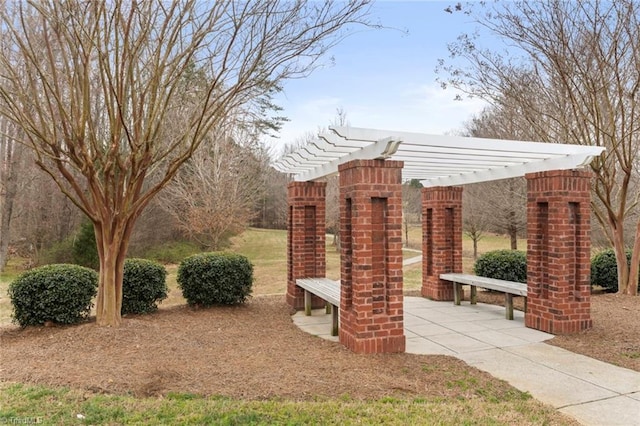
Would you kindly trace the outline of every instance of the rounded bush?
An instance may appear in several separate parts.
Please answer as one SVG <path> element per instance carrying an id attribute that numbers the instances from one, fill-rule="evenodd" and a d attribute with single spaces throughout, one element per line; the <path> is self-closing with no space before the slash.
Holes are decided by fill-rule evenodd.
<path id="1" fill-rule="evenodd" d="M 70 324 L 77 323 L 88 317 L 92 304 L 92 299 L 97 294 L 98 276 L 96 271 L 82 266 L 67 264 L 53 264 L 33 269 L 21 275 L 9 285 L 9 294 L 14 309 L 13 320 L 22 326 L 37 325 L 52 322 L 60 324 Z"/>
<path id="2" fill-rule="evenodd" d="M 149 260 L 133 258 L 135 259 L 126 259 L 124 264 L 123 287 L 122 314 L 143 314 L 152 312 L 157 310 L 157 303 L 167 298 L 168 292 L 166 281 L 167 272 L 163 265 Z"/>
<path id="3" fill-rule="evenodd" d="M 182 261 L 178 269 L 177 282 L 182 292 L 189 305 L 201 305 L 206 307 L 218 304 L 231 304 L 244 303 L 251 292 L 253 281 L 253 267 L 249 260 L 244 256 L 237 254 L 222 252 L 196 254 Z"/>
<path id="4" fill-rule="evenodd" d="M 618 292 L 618 276 L 616 259 L 614 249 L 607 249 L 595 255 L 591 260 L 591 286 L 600 286 L 607 292 Z M 627 250 L 626 253 L 628 266 L 631 264 L 631 251 Z M 638 285 L 640 290 L 640 279 Z"/>
<path id="5" fill-rule="evenodd" d="M 485 253 L 478 258 L 474 266 L 474 271 L 476 275 L 491 278 L 526 283 L 527 281 L 527 266 L 526 253 L 522 251 L 512 250 L 496 250 Z"/>

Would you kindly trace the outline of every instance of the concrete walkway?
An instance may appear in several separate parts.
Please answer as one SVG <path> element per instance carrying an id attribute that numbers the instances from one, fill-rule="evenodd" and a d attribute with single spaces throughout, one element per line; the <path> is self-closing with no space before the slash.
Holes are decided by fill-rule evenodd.
<path id="1" fill-rule="evenodd" d="M 406 352 L 417 354 L 442 354 L 456 357 L 479 369 L 505 380 L 520 390 L 529 392 L 537 400 L 551 405 L 585 425 L 604 426 L 627 426 L 640 425 L 640 373 L 615 366 L 553 346 L 542 343 L 554 336 L 524 327 L 524 314 L 514 310 L 515 319 L 511 321 L 504 319 L 505 312 L 503 307 L 484 304 L 455 306 L 450 302 L 437 302 L 417 297 L 405 297 L 405 334 L 407 339 Z M 311 317 L 304 316 L 304 312 L 298 312 L 293 317 L 294 323 L 306 332 L 336 341 L 337 337 L 330 336 L 330 315 L 324 314 L 324 310 L 316 310 Z"/>

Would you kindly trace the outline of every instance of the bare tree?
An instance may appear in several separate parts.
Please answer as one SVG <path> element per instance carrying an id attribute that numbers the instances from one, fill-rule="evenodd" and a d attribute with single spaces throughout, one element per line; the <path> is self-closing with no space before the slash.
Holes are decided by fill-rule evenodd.
<path id="1" fill-rule="evenodd" d="M 100 277 L 96 309 L 97 325 L 117 326 L 121 323 L 122 284 L 123 265 L 134 224 L 147 204 L 175 175 L 180 168 L 206 140 L 212 129 L 223 129 L 229 112 L 241 107 L 258 118 L 266 116 L 271 96 L 284 79 L 308 75 L 331 46 L 339 41 L 350 24 L 363 22 L 368 11 L 368 0 L 343 3 L 297 1 L 293 2 L 263 1 L 252 2 L 179 0 L 172 2 L 113 0 L 70 0 L 65 2 L 4 3 L 0 15 L 0 35 L 11 48 L 0 60 L 3 73 L 0 82 L 0 113 L 17 125 L 25 136 L 21 141 L 35 151 L 38 165 L 53 178 L 60 188 L 94 223 L 100 261 Z M 195 70 L 204 74 L 205 80 L 189 78 Z"/>
<path id="2" fill-rule="evenodd" d="M 509 236 L 511 250 L 517 250 L 517 237 L 526 231 L 526 183 L 522 177 L 504 180 L 481 183 L 475 186 L 473 190 L 469 192 L 468 204 L 473 204 L 475 209 L 481 209 L 487 218 L 486 224 L 491 226 L 495 231 Z M 531 140 L 530 127 L 526 121 L 522 119 L 516 108 L 512 108 L 508 105 L 501 105 L 487 108 L 480 114 L 465 124 L 464 134 L 476 137 L 503 139 Z M 480 224 L 478 215 L 471 216 L 468 211 L 466 216 L 470 226 Z"/>
<path id="3" fill-rule="evenodd" d="M 17 195 L 18 181 L 21 175 L 19 171 L 23 163 L 22 146 L 16 143 L 18 128 L 9 120 L 4 117 L 0 116 L 0 271 L 4 270 L 8 260 L 8 251 L 11 238 L 11 223 L 13 218 L 14 206 L 14 202 Z M 0 55 L 7 54 L 9 46 L 5 40 L 0 39 Z M 2 73 L 2 68 L 0 68 L 0 76 Z"/>
<path id="4" fill-rule="evenodd" d="M 281 229 L 286 229 L 287 221 L 287 186 L 289 179 L 287 175 L 270 167 L 265 169 L 262 178 L 265 190 L 259 204 L 259 211 L 255 216 L 253 224 L 259 227 Z"/>
<path id="5" fill-rule="evenodd" d="M 484 236 L 487 231 L 489 224 L 489 218 L 491 214 L 487 209 L 485 201 L 487 197 L 482 185 L 480 184 L 473 184 L 465 186 L 463 193 L 463 232 L 472 240 L 473 246 L 473 258 L 477 260 L 478 252 L 478 246 L 479 242 Z"/>
<path id="6" fill-rule="evenodd" d="M 73 234 L 82 219 L 83 215 L 57 188 L 56 183 L 34 164 L 31 153 L 25 149 L 23 163 L 21 167 L 21 175 L 18 181 L 17 194 L 13 208 L 14 213 L 11 225 L 11 243 L 21 256 L 30 258 L 28 264 L 32 266 L 52 261 L 58 262 L 69 262 L 71 254 L 62 250 L 52 257 L 43 256 L 45 250 L 52 248 Z"/>
<path id="7" fill-rule="evenodd" d="M 8 252 L 11 235 L 10 231 L 14 212 L 14 204 L 18 191 L 18 180 L 21 175 L 19 172 L 24 170 L 23 165 L 23 147 L 15 142 L 11 135 L 15 135 L 16 128 L 10 121 L 0 116 L 0 271 L 4 270 L 8 260 Z"/>
<path id="8" fill-rule="evenodd" d="M 620 294 L 636 294 L 640 263 L 640 220 L 627 229 L 633 236 L 631 267 L 627 265 L 625 253 L 625 219 L 638 208 L 638 192 L 632 189 L 640 146 L 640 117 L 639 112 L 640 70 L 640 3 L 630 0 L 610 2 L 594 1 L 569 2 L 557 0 L 481 4 L 488 9 L 463 11 L 474 16 L 481 27 L 505 40 L 510 49 L 504 53 L 478 48 L 479 40 L 470 35 L 462 35 L 450 48 L 454 61 L 448 64 L 442 63 L 441 70 L 450 72 L 445 84 L 451 84 L 473 95 L 485 98 L 495 106 L 509 108 L 518 113 L 528 124 L 536 140 L 603 146 L 608 149 L 590 165 L 596 175 L 593 189 L 595 196 L 592 208 L 616 253 Z"/>
<path id="9" fill-rule="evenodd" d="M 422 204 L 422 196 L 421 191 L 422 185 L 419 180 L 414 179 L 406 182 L 402 185 L 403 215 L 403 223 L 405 242 L 405 247 L 411 247 L 409 239 L 409 230 L 412 225 L 419 225 L 421 216 Z M 422 241 L 418 241 L 417 244 L 420 245 Z"/>
<path id="10" fill-rule="evenodd" d="M 261 154 L 261 145 L 253 146 L 258 142 L 249 135 L 234 137 L 222 134 L 218 136 L 218 142 L 207 144 L 206 148 L 198 150 L 178 173 L 174 179 L 162 192 L 163 206 L 171 214 L 181 230 L 189 237 L 208 249 L 219 249 L 225 237 L 235 235 L 246 228 L 255 214 L 256 207 L 264 191 L 264 181 L 262 176 L 268 165 Z"/>

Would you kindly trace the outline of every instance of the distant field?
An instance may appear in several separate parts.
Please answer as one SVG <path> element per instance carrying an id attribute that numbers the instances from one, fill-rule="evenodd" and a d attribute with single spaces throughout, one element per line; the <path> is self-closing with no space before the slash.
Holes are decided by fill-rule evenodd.
<path id="1" fill-rule="evenodd" d="M 244 254 L 253 262 L 255 275 L 254 294 L 262 294 L 283 293 L 286 289 L 286 231 L 280 230 L 265 230 L 252 228 L 232 240 L 232 250 Z M 327 277 L 334 279 L 339 279 L 340 260 L 338 251 L 332 244 L 332 238 L 327 238 L 326 254 L 327 264 Z M 500 249 L 508 249 L 510 244 L 507 237 L 495 235 L 487 235 L 479 241 L 479 253 Z M 404 268 L 404 289 L 409 290 L 420 288 L 422 279 L 421 264 L 417 263 Z M 421 238 L 421 227 L 410 228 L 409 241 L 413 249 L 404 251 L 405 260 L 421 254 L 413 250 L 420 249 Z M 463 235 L 463 268 L 465 272 L 471 272 L 473 267 L 473 248 L 472 241 L 467 237 Z M 526 249 L 526 239 L 521 239 L 518 243 L 522 249 Z"/>
<path id="2" fill-rule="evenodd" d="M 230 250 L 240 253 L 248 257 L 254 265 L 254 282 L 253 295 L 285 293 L 286 289 L 286 249 L 287 233 L 283 230 L 270 230 L 251 228 L 242 234 L 233 238 Z M 7 293 L 8 284 L 23 270 L 16 260 L 10 262 L 7 272 L 0 275 L 0 324 L 10 323 L 11 318 L 11 306 Z M 177 265 L 166 265 L 168 273 L 167 280 L 169 288 L 169 297 L 160 305 L 165 307 L 185 303 L 176 281 Z M 328 236 L 326 245 L 327 277 L 338 280 L 340 276 L 340 260 L 338 251 L 332 244 L 333 239 Z M 421 263 L 417 263 L 404 268 L 404 290 L 420 289 L 422 276 Z M 505 236 L 487 235 L 479 243 L 479 253 L 492 250 L 509 248 L 509 241 Z M 405 260 L 421 254 L 415 250 L 420 248 L 421 230 L 418 226 L 410 229 L 409 236 L 409 243 L 414 249 L 404 251 Z M 463 239 L 463 268 L 465 272 L 471 272 L 473 265 L 472 241 L 466 235 Z M 526 240 L 520 240 L 519 245 L 522 249 L 526 248 Z"/>
<path id="3" fill-rule="evenodd" d="M 478 255 L 490 251 L 510 248 L 510 241 L 505 235 L 485 234 L 478 243 Z M 405 290 L 419 289 L 421 285 L 422 275 L 421 264 L 419 263 L 404 268 L 404 286 Z M 473 273 L 473 267 L 474 263 L 473 254 L 473 241 L 467 236 L 463 234 L 463 272 L 468 273 Z M 421 249 L 422 234 L 422 230 L 420 226 L 415 226 L 409 228 L 408 237 L 408 246 L 417 249 Z M 526 250 L 527 239 L 518 239 L 518 250 Z"/>

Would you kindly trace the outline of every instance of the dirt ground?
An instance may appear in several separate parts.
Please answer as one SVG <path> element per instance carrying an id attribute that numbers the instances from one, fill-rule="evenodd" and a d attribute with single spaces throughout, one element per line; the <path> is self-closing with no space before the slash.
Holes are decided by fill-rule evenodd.
<path id="1" fill-rule="evenodd" d="M 610 363 L 640 372 L 640 296 L 626 296 L 614 294 L 603 294 L 592 297 L 592 309 L 593 329 L 574 336 L 557 336 L 548 343 Z"/>
<path id="2" fill-rule="evenodd" d="M 297 400 L 314 399 L 320 397 L 345 397 L 364 399 L 395 395 L 412 395 L 475 398 L 474 388 L 489 386 L 490 376 L 453 358 L 441 356 L 419 356 L 407 354 L 381 355 L 355 355 L 340 345 L 306 334 L 293 325 L 288 307 L 281 296 L 263 296 L 254 298 L 242 306 L 194 310 L 185 306 L 166 308 L 148 316 L 128 316 L 119 329 L 100 328 L 91 323 L 76 326 L 19 328 L 15 326 L 0 327 L 0 381 L 69 386 L 90 392 L 129 393 L 140 396 L 163 395 L 170 391 L 258 399 L 279 397 Z M 594 329 L 578 335 L 554 338 L 550 343 L 640 372 L 640 298 L 611 295 L 593 296 Z M 463 370 L 474 386 L 451 386 L 451 377 L 458 377 Z M 503 296 L 496 294 L 481 294 L 482 299 L 498 302 Z M 497 392 L 509 392 L 510 387 L 499 381 Z"/>

